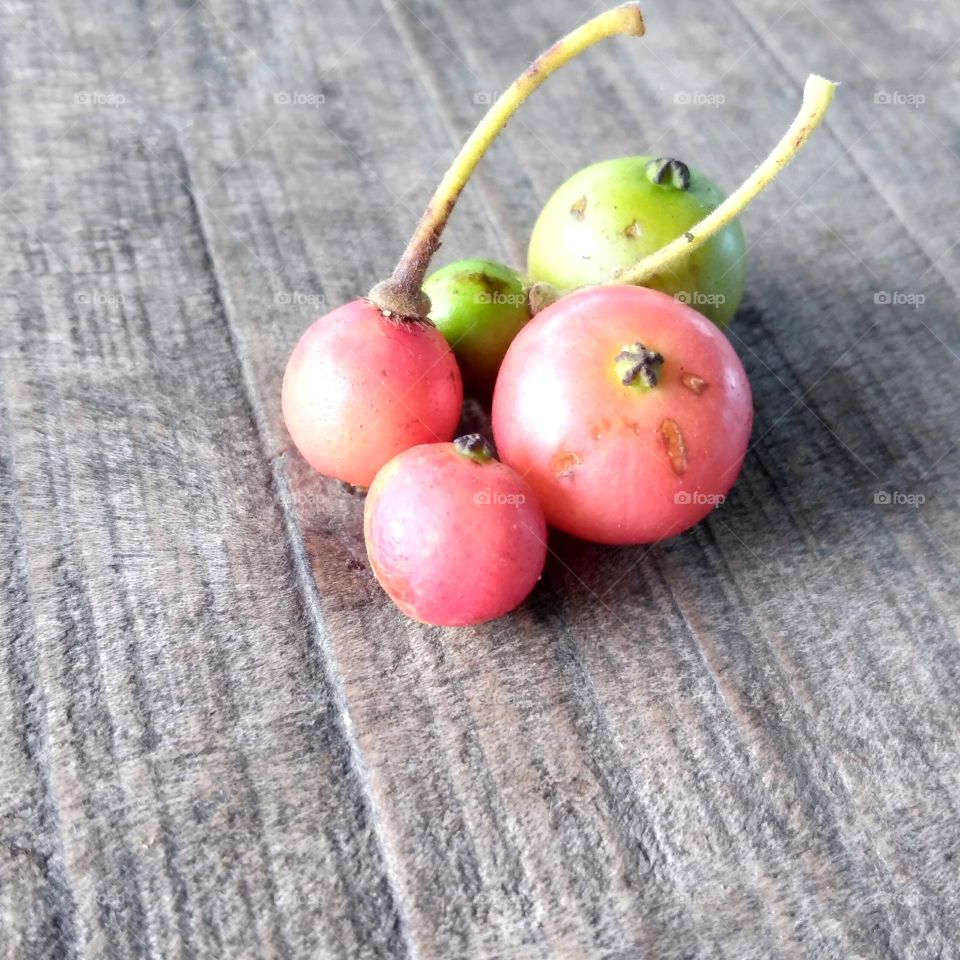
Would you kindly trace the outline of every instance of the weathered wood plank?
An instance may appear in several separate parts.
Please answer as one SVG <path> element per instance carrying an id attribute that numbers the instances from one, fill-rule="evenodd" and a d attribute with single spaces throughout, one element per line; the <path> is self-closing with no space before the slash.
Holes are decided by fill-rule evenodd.
<path id="1" fill-rule="evenodd" d="M 900 281 L 904 293 L 923 293 L 930 273 L 945 275 L 955 294 L 960 294 L 960 258 L 955 227 L 960 208 L 957 192 L 945 188 L 944 180 L 960 161 L 960 121 L 955 104 L 960 56 L 960 25 L 955 4 L 930 3 L 904 10 L 892 5 L 831 4 L 816 0 L 793 6 L 779 0 L 762 4 L 728 3 L 730 13 L 747 23 L 747 34 L 773 67 L 796 72 L 805 68 L 833 71 L 843 78 L 844 95 L 830 119 L 830 126 L 847 146 L 849 158 L 879 193 L 928 260 L 921 275 L 904 273 L 894 258 L 861 242 L 852 244 L 869 263 L 878 263 L 883 280 Z"/>
<path id="2" fill-rule="evenodd" d="M 358 504 L 285 458 L 319 598 L 419 946 L 426 956 L 538 945 L 592 956 L 639 949 L 673 955 L 894 955 L 949 942 L 954 889 L 948 864 L 934 859 L 957 840 L 950 828 L 956 784 L 955 603 L 945 590 L 957 532 L 946 490 L 954 454 L 941 443 L 949 424 L 951 358 L 933 348 L 918 325 L 874 329 L 877 277 L 892 251 L 913 270 L 929 263 L 862 172 L 843 163 L 844 149 L 828 134 L 748 218 L 755 267 L 750 299 L 734 335 L 754 379 L 758 410 L 757 442 L 743 480 L 723 512 L 701 530 L 649 552 L 611 552 L 560 542 L 548 582 L 513 622 L 448 635 L 409 626 L 384 603 L 362 567 Z M 339 70 L 307 52 L 329 28 L 311 19 L 294 60 L 308 66 L 293 80 L 279 44 L 243 31 L 227 3 L 219 11 L 253 52 L 257 75 L 327 92 L 322 116 L 223 113 L 190 140 L 214 251 L 226 250 L 239 340 L 246 344 L 264 414 L 283 446 L 275 393 L 286 349 L 309 316 L 269 312 L 287 342 L 266 343 L 260 332 L 264 282 L 281 271 L 302 271 L 294 289 L 313 291 L 313 261 L 323 289 L 348 299 L 377 277 L 384 245 L 402 243 L 408 213 L 377 224 L 378 243 L 357 265 L 342 252 L 366 211 L 337 233 L 352 200 L 375 203 L 357 169 L 395 190 L 398 169 L 413 183 L 429 174 L 434 152 L 446 155 L 480 112 L 473 95 L 502 88 L 530 52 L 529 34 L 551 35 L 581 14 L 525 4 L 498 17 L 410 2 L 390 5 L 386 24 L 375 5 L 359 5 L 344 34 L 349 40 L 378 24 Z M 743 23 L 710 22 L 700 4 L 687 3 L 638 45 L 616 44 L 546 87 L 491 158 L 457 216 L 442 259 L 470 252 L 518 256 L 538 204 L 567 172 L 598 155 L 684 149 L 710 158 L 710 171 L 747 171 L 791 116 L 799 87 L 766 61 L 737 70 L 737 56 L 753 42 Z M 944 498 L 917 513 L 882 513 L 872 502 L 876 489 L 909 487 L 944 452 L 938 471 Z M 297 222 L 312 262 L 239 257 L 234 237 L 274 233 Z M 730 69 L 726 113 L 676 109 L 675 93 L 705 91 L 723 69 Z M 324 171 L 340 184 L 345 154 L 363 156 L 343 193 L 299 203 L 297 190 Z M 950 344 L 950 291 L 941 283 L 931 294 L 931 320 Z M 376 65 L 382 49 L 399 45 L 386 90 Z M 397 91 L 411 98 L 401 114 L 417 136 L 396 137 Z M 886 386 L 905 364 L 916 373 L 897 377 L 899 402 L 893 406 Z M 262 193 L 292 199 L 290 208 L 266 208 Z M 269 127 L 269 134 L 231 169 L 233 158 Z M 792 233 L 782 215 L 792 207 L 800 222 Z M 830 245 L 827 263 L 806 238 Z M 938 703 L 925 717 L 911 705 Z M 250 75 L 227 89 L 247 90 Z"/>
<path id="3" fill-rule="evenodd" d="M 244 382 L 173 124 L 146 115 L 170 81 L 144 70 L 134 84 L 106 86 L 153 41 L 142 17 L 100 6 L 82 41 L 47 23 L 45 39 L 6 47 L 3 143 L 9 155 L 1 245 L 0 400 L 4 570 L 0 800 L 0 955 L 7 957 L 406 956 L 407 942 L 336 680 L 319 651 Z M 19 26 L 17 9 L 0 11 L 5 36 Z"/>
<path id="4" fill-rule="evenodd" d="M 853 543 L 843 550 L 843 544 L 832 546 L 840 555 L 832 558 L 838 565 L 821 572 L 816 565 L 823 564 L 824 549 L 808 554 L 806 565 L 814 576 L 813 583 L 818 584 L 820 595 L 829 602 L 817 605 L 817 593 L 812 595 L 800 587 L 791 589 L 785 597 L 782 584 L 790 582 L 791 572 L 798 568 L 787 565 L 778 571 L 779 577 L 769 577 L 768 557 L 784 550 L 785 545 L 766 536 L 766 531 L 749 522 L 749 515 L 739 518 L 750 525 L 740 528 L 750 530 L 750 537 L 733 539 L 725 522 L 718 517 L 709 527 L 719 534 L 719 539 L 728 541 L 723 552 L 741 556 L 754 544 L 761 549 L 766 539 L 770 553 L 765 554 L 762 549 L 753 558 L 746 558 L 749 561 L 745 570 L 741 562 L 734 569 L 740 583 L 737 600 L 742 600 L 745 585 L 750 590 L 750 600 L 758 606 L 766 593 L 776 599 L 768 605 L 777 615 L 759 622 L 749 622 L 749 632 L 745 632 L 740 643 L 731 644 L 729 624 L 736 624 L 736 609 L 724 604 L 724 616 L 716 621 L 714 629 L 703 634 L 703 612 L 717 603 L 705 596 L 701 577 L 695 576 L 686 589 L 682 580 L 678 580 L 677 572 L 671 568 L 671 585 L 679 600 L 685 593 L 690 600 L 682 605 L 687 616 L 697 624 L 696 633 L 709 664 L 718 663 L 718 652 L 723 674 L 740 660 L 746 667 L 742 675 L 748 690 L 756 684 L 756 667 L 762 666 L 765 658 L 776 672 L 765 684 L 769 686 L 771 678 L 776 684 L 771 692 L 765 691 L 762 700 L 777 703 L 778 712 L 784 711 L 792 726 L 804 731 L 806 737 L 812 739 L 814 750 L 805 744 L 792 744 L 777 733 L 766 729 L 767 723 L 754 728 L 747 725 L 744 738 L 752 751 L 764 759 L 765 764 L 774 763 L 777 767 L 786 767 L 784 772 L 788 778 L 771 797 L 777 806 L 784 805 L 786 808 L 798 802 L 792 794 L 800 790 L 799 802 L 807 805 L 811 815 L 810 823 L 815 817 L 822 820 L 822 814 L 816 811 L 824 808 L 823 795 L 817 796 L 812 789 L 818 785 L 818 779 L 824 778 L 831 787 L 830 806 L 840 814 L 840 829 L 836 828 L 833 838 L 823 830 L 825 843 L 822 848 L 822 857 L 834 862 L 837 860 L 830 847 L 841 839 L 845 846 L 855 843 L 851 865 L 838 864 L 838 885 L 847 897 L 852 889 L 863 883 L 863 877 L 870 877 L 870 886 L 860 892 L 865 906 L 859 911 L 832 904 L 827 908 L 837 911 L 837 915 L 851 914 L 850 937 L 851 950 L 855 944 L 861 945 L 870 938 L 864 933 L 875 926 L 877 933 L 869 936 L 888 937 L 891 921 L 881 917 L 881 923 L 874 912 L 878 904 L 891 908 L 897 924 L 905 926 L 907 943 L 925 943 L 929 929 L 934 931 L 934 937 L 944 942 L 943 931 L 951 929 L 952 903 L 956 888 L 950 883 L 949 873 L 944 870 L 938 846 L 945 836 L 954 842 L 953 833 L 948 828 L 950 813 L 940 813 L 938 805 L 921 802 L 915 808 L 917 816 L 905 822 L 897 811 L 887 810 L 883 830 L 890 830 L 904 855 L 903 873 L 898 872 L 878 884 L 872 875 L 877 865 L 876 852 L 871 848 L 876 841 L 865 826 L 856 822 L 858 812 L 869 823 L 873 810 L 873 799 L 877 802 L 877 807 L 882 809 L 883 805 L 903 802 L 897 788 L 906 788 L 920 796 L 930 796 L 931 788 L 945 802 L 946 810 L 951 812 L 955 800 L 955 778 L 948 775 L 944 784 L 941 773 L 932 775 L 925 787 L 917 787 L 912 781 L 912 774 L 905 774 L 899 758 L 895 759 L 892 769 L 876 770 L 876 789 L 884 794 L 864 803 L 858 797 L 860 810 L 855 810 L 843 787 L 843 779 L 850 773 L 854 775 L 849 778 L 860 787 L 864 773 L 859 764 L 850 771 L 850 754 L 841 748 L 834 758 L 819 741 L 828 734 L 835 745 L 843 746 L 842 741 L 837 745 L 838 734 L 848 741 L 847 746 L 852 748 L 860 745 L 849 742 L 852 738 L 862 744 L 864 730 L 881 728 L 886 719 L 883 715 L 889 710 L 889 703 L 867 701 L 866 709 L 858 706 L 863 701 L 863 690 L 856 682 L 862 667 L 856 660 L 849 664 L 851 687 L 849 700 L 832 718 L 833 724 L 811 723 L 804 713 L 813 712 L 815 717 L 827 705 L 835 706 L 838 676 L 825 675 L 820 683 L 813 686 L 813 693 L 802 688 L 800 703 L 789 704 L 797 695 L 788 688 L 784 689 L 784 681 L 792 678 L 795 683 L 807 675 L 796 673 L 792 662 L 797 650 L 805 650 L 810 645 L 810 639 L 822 643 L 824 639 L 817 635 L 825 630 L 842 629 L 845 620 L 853 621 L 856 607 L 844 612 L 840 619 L 832 609 L 838 600 L 835 584 L 849 579 L 856 569 L 851 560 L 862 562 L 856 552 L 858 546 Z M 925 580 L 915 574 L 898 579 L 903 593 L 896 598 L 896 613 L 899 623 L 887 619 L 891 616 L 889 597 L 879 600 L 877 619 L 883 625 L 888 644 L 896 636 L 897 625 L 908 623 L 920 627 L 921 633 L 932 620 L 938 632 L 936 651 L 920 671 L 924 679 L 933 674 L 933 684 L 928 688 L 930 695 L 942 703 L 946 695 L 948 713 L 954 710 L 950 676 L 956 672 L 955 640 L 953 631 L 955 607 L 952 601 L 939 609 L 931 603 L 931 598 L 919 585 Z M 806 544 L 803 541 L 798 546 L 815 547 L 820 538 L 815 530 L 806 530 L 811 523 L 823 529 L 813 509 L 824 505 L 829 515 L 837 517 L 841 512 L 864 514 L 869 501 L 870 489 L 863 489 L 870 476 L 860 478 L 838 477 L 838 484 L 831 484 L 826 489 L 810 490 L 806 486 L 798 492 L 803 510 L 810 511 L 806 518 L 802 518 L 798 529 L 795 521 L 791 524 L 799 535 L 806 534 Z M 924 734 L 918 735 L 908 706 L 914 702 L 912 688 L 917 680 L 909 682 L 901 690 L 906 699 L 897 709 L 902 715 L 896 718 L 900 736 L 898 747 L 908 754 L 922 753 L 926 742 L 940 742 L 941 760 L 934 764 L 935 770 L 951 769 L 951 757 L 955 756 L 955 729 L 950 721 L 950 734 L 945 739 L 941 729 L 943 716 L 930 723 Z M 935 541 L 937 535 L 951 529 L 951 540 L 955 535 L 952 521 L 944 525 L 940 516 L 929 516 L 930 531 L 920 534 L 930 546 L 920 555 L 913 551 L 914 562 L 926 567 L 932 558 L 934 568 L 940 568 L 937 580 L 942 583 L 944 569 L 952 568 L 951 550 Z M 675 106 L 671 111 L 670 102 L 676 92 L 691 92 L 691 88 L 673 79 L 673 89 L 668 89 L 670 96 L 663 108 L 675 117 L 678 124 L 674 143 L 692 142 L 698 136 L 703 137 L 702 114 L 696 118 L 688 111 L 688 123 L 681 112 L 679 116 Z M 803 396 L 809 386 L 814 385 L 819 373 L 814 370 L 804 383 L 784 371 L 779 373 L 784 387 L 789 383 L 794 392 L 778 390 L 775 383 L 768 383 L 763 401 L 782 400 L 779 410 L 789 412 L 789 406 L 795 403 L 795 396 Z M 805 469 L 818 471 L 820 482 L 825 468 L 835 472 L 831 465 L 839 456 L 845 460 L 856 456 L 844 451 L 842 444 L 826 443 L 821 457 L 810 456 L 806 462 L 798 465 Z M 752 367 L 760 377 L 773 371 L 763 369 L 769 364 L 769 331 L 759 329 L 750 344 Z M 728 163 L 718 162 L 718 168 L 747 169 L 752 159 L 748 152 L 743 158 L 743 143 L 738 136 L 720 137 L 723 148 L 730 152 Z M 754 510 L 762 510 L 771 500 L 782 499 L 784 489 L 796 488 L 797 477 L 780 472 L 780 483 L 768 485 L 756 503 L 748 504 Z M 813 303 L 804 285 L 809 284 L 811 277 L 804 276 L 787 297 L 781 295 L 768 298 L 770 304 L 803 302 L 815 318 L 819 304 L 814 300 Z M 834 352 L 832 357 L 825 349 L 823 354 L 825 369 L 837 357 L 841 357 L 853 338 L 853 335 L 845 342 L 841 338 L 847 335 L 843 327 L 834 330 L 832 335 L 821 337 L 821 330 L 816 330 L 816 343 L 830 344 Z M 840 396 L 832 399 L 841 401 L 840 417 L 831 418 L 833 431 L 846 434 L 847 438 L 855 435 L 838 426 L 843 422 L 843 416 L 856 410 L 859 420 L 865 419 L 861 408 L 850 403 L 850 390 L 844 390 Z M 947 402 L 939 395 L 936 381 L 925 380 L 925 399 L 917 401 L 915 407 L 908 401 L 905 409 L 924 409 L 924 406 L 943 410 Z M 942 827 L 933 833 L 937 838 L 920 852 L 914 849 L 913 837 L 928 824 L 932 814 Z M 841 182 L 842 192 L 826 197 L 826 203 L 834 205 L 834 209 L 847 210 L 847 204 L 851 210 L 858 211 L 858 205 L 848 189 L 849 183 Z M 870 458 L 876 464 L 896 463 L 898 471 L 902 471 L 899 478 L 910 478 L 910 464 L 903 464 L 903 457 L 890 457 L 889 451 L 875 447 L 875 456 Z M 929 349 L 929 344 L 921 343 L 922 351 L 926 358 L 924 365 L 932 361 L 941 373 L 940 383 L 946 382 L 951 365 L 948 357 L 937 356 Z M 766 658 L 746 638 L 762 635 L 758 627 L 765 626 L 767 635 L 774 641 L 773 656 Z M 749 704 L 756 695 L 745 698 L 737 683 L 721 688 L 737 713 L 742 712 L 744 699 Z M 914 651 L 903 650 L 905 671 L 902 673 L 894 666 L 893 676 L 899 680 L 917 671 Z M 768 97 L 765 101 L 752 101 L 758 117 L 775 116 L 777 97 Z M 597 578 L 597 592 L 602 592 L 604 579 L 620 576 L 616 561 L 603 564 Z M 655 55 L 657 62 L 673 63 L 681 45 L 689 40 L 685 32 L 675 40 L 678 49 L 664 52 L 661 47 Z M 783 853 L 773 850 L 760 858 L 760 872 L 774 870 Z M 921 467 L 932 465 L 935 456 L 952 452 L 947 445 L 930 443 L 934 455 L 922 460 L 920 456 L 913 461 Z M 696 12 L 693 4 L 688 9 L 676 9 L 676 23 L 691 24 Z M 640 742 L 644 712 L 640 712 L 640 724 L 621 739 L 628 744 Z M 727 843 L 738 860 L 758 859 L 753 849 L 738 849 L 736 844 Z M 804 436 L 802 422 L 788 433 L 787 450 L 798 446 L 798 438 Z M 908 876 L 919 886 L 913 886 L 908 894 L 896 888 L 897 876 Z M 635 101 L 624 99 L 622 111 L 616 113 L 622 128 L 634 102 L 643 100 L 638 96 Z M 613 144 L 605 155 L 636 150 L 636 146 L 626 142 L 620 147 L 615 136 Z M 910 333 L 910 350 L 927 336 L 915 323 Z M 619 686 L 628 678 L 642 683 L 643 675 L 634 677 L 622 669 L 616 675 L 617 686 L 611 689 L 623 689 Z M 809 352 L 809 340 L 796 338 L 793 343 L 801 363 L 807 359 L 799 352 L 805 349 Z M 834 219 L 829 214 L 831 207 L 828 204 L 816 215 L 824 227 Z M 948 317 L 945 307 L 950 302 L 941 290 L 938 305 L 942 322 Z M 904 431 L 903 416 L 887 421 L 894 436 L 897 429 Z M 883 540 L 876 536 L 876 516 L 870 518 L 870 527 L 876 549 Z M 854 195 L 864 196 L 867 204 L 877 202 L 861 184 Z M 641 58 L 646 53 L 639 46 L 623 48 L 632 57 Z M 808 895 L 816 896 L 824 888 L 822 877 L 809 889 Z M 921 904 L 926 910 L 920 912 L 925 915 L 919 924 L 913 921 L 911 914 Z M 557 130 L 557 117 L 564 116 L 558 103 L 550 114 L 555 124 L 551 129 Z M 570 117 L 568 136 L 575 136 L 579 116 Z M 783 271 L 775 258 L 769 259 L 771 276 Z M 872 305 L 873 290 L 867 286 L 861 303 Z M 782 526 L 784 521 L 791 522 L 792 515 L 776 517 L 776 510 L 770 519 Z M 763 418 L 761 430 L 776 424 L 777 417 Z M 657 151 L 677 149 L 670 144 L 653 142 Z M 901 558 L 884 550 L 893 566 L 900 566 Z M 835 633 L 827 638 L 830 641 L 830 652 L 836 661 L 836 651 L 833 647 L 837 638 Z M 922 619 L 913 616 L 919 603 L 927 609 Z M 696 572 L 715 576 L 716 568 L 702 567 Z M 783 883 L 767 889 L 779 889 L 780 896 L 789 895 Z M 817 412 L 816 394 L 805 401 Z M 595 602 L 589 591 L 584 591 L 584 600 L 587 605 Z M 776 926 L 789 929 L 790 924 L 786 916 L 781 916 L 781 923 Z M 884 471 L 882 480 L 877 478 L 877 486 L 889 482 L 889 474 Z M 935 429 L 942 433 L 948 421 L 945 416 Z M 889 674 L 880 673 L 881 687 L 889 683 Z M 739 490 L 727 509 L 737 506 L 741 493 Z M 877 228 L 863 234 L 874 237 L 883 237 Z M 737 795 L 738 800 L 745 802 L 752 793 L 744 792 Z M 951 622 L 944 633 L 943 615 L 950 616 Z M 692 89 L 707 92 L 715 89 L 707 86 L 694 86 Z M 723 639 L 719 647 L 709 634 L 714 633 Z M 836 531 L 823 530 L 828 538 L 836 538 Z M 792 707 L 788 713 L 781 704 L 784 696 L 787 697 L 787 707 Z M 850 268 L 838 264 L 838 276 L 842 277 L 844 269 Z M 703 875 L 703 865 L 699 864 L 693 873 Z M 875 689 L 876 675 L 871 677 L 871 694 Z M 634 110 L 638 121 L 642 122 L 643 112 Z M 818 839 L 817 834 L 809 829 L 803 832 Z M 784 645 L 779 637 L 787 636 L 790 642 Z M 807 669 L 817 662 L 815 657 L 807 663 Z M 806 322 L 805 311 L 795 311 Z M 779 759 L 784 754 L 789 762 L 784 765 Z M 878 240 L 877 249 L 884 249 L 882 240 Z M 803 414 L 802 405 L 797 404 L 797 413 Z M 845 289 L 839 284 L 834 289 L 835 292 Z M 870 722 L 870 711 L 874 711 L 873 723 Z M 725 34 L 724 42 L 730 42 L 729 34 Z M 870 360 L 878 361 L 871 351 Z M 738 344 L 746 346 L 741 336 Z M 784 677 L 784 667 L 791 672 Z M 734 329 L 735 340 L 740 328 Z M 857 258 L 848 255 L 847 262 Z M 840 692 L 846 694 L 846 688 L 840 687 Z M 609 632 L 609 626 L 605 625 L 604 633 Z M 652 32 L 649 41 L 656 40 Z M 782 259 L 782 249 L 776 253 Z M 569 578 L 575 588 L 575 578 Z M 884 656 L 890 656 L 890 651 L 884 651 Z M 794 911 L 797 916 L 806 911 Z M 944 905 L 950 908 L 945 915 Z M 944 336 L 953 336 L 948 330 Z M 628 689 L 637 689 L 628 683 Z M 809 800 L 802 793 L 810 794 Z M 936 431 L 931 439 L 936 440 Z M 784 606 L 788 609 L 781 615 Z M 813 756 L 804 757 L 804 752 Z M 779 127 L 778 122 L 770 126 Z M 890 578 L 890 574 L 879 574 Z M 853 752 L 855 758 L 860 751 Z M 545 113 L 550 107 L 543 107 Z M 943 891 L 950 891 L 945 897 Z"/>
<path id="5" fill-rule="evenodd" d="M 3 577 L 0 628 L 4 664 L 0 674 L 0 741 L 3 759 L 0 763 L 0 876 L 0 930 L 4 933 L 1 951 L 10 956 L 70 957 L 75 936 L 73 900 L 69 881 L 65 875 L 57 803 L 52 795 L 47 753 L 46 709 L 37 664 L 34 620 L 24 566 L 24 541 L 16 513 L 9 423 L 5 407 L 0 412 L 0 549 L 4 558 L 0 573 Z"/>
<path id="6" fill-rule="evenodd" d="M 8 638 L 9 756 L 0 758 L 5 836 L 33 838 L 7 857 L 32 906 L 10 923 L 19 944 L 55 944 L 85 955 L 417 955 L 425 957 L 951 957 L 960 927 L 957 600 L 956 274 L 947 241 L 955 197 L 938 200 L 923 185 L 952 167 L 927 146 L 956 132 L 956 76 L 940 77 L 933 131 L 871 113 L 875 69 L 910 83 L 929 66 L 894 56 L 905 43 L 935 54 L 958 25 L 945 3 L 906 28 L 888 3 L 870 26 L 856 4 L 839 12 L 816 2 L 707 7 L 694 0 L 648 9 L 648 38 L 606 45 L 545 86 L 493 151 L 459 206 L 439 261 L 476 253 L 519 260 L 537 208 L 565 175 L 594 158 L 640 152 L 681 153 L 729 187 L 760 157 L 790 117 L 808 66 L 846 81 L 828 127 L 745 221 L 752 247 L 749 298 L 731 333 L 753 382 L 758 422 L 744 474 L 725 506 L 697 531 L 649 550 L 611 551 L 555 537 L 547 578 L 515 616 L 474 631 L 438 631 L 409 625 L 384 598 L 366 568 L 359 526 L 363 502 L 309 472 L 289 445 L 279 415 L 279 382 L 288 349 L 313 314 L 360 293 L 389 268 L 441 167 L 483 109 L 476 95 L 499 91 L 542 43 L 583 18 L 581 5 L 519 3 L 502 10 L 395 0 L 301 6 L 220 0 L 202 5 L 98 8 L 71 25 L 25 5 L 6 9 L 38 36 L 5 62 L 6 84 L 42 81 L 43 115 L 13 100 L 4 124 L 5 187 L 29 172 L 29 187 L 2 197 L 13 220 L 3 245 L 8 320 L 0 342 L 7 437 L 0 475 L 12 500 L 0 534 L 15 560 L 6 584 Z M 115 110 L 77 110 L 76 89 L 125 95 Z M 909 291 L 923 277 L 924 306 L 875 304 L 877 291 Z M 873 503 L 879 490 L 925 495 L 921 508 Z M 679 103 L 677 94 L 719 94 L 719 107 Z"/>

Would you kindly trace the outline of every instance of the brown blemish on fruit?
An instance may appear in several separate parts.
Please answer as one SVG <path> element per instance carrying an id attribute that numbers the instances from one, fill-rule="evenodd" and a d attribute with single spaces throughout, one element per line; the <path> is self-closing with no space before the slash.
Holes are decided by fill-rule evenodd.
<path id="1" fill-rule="evenodd" d="M 608 432 L 611 426 L 611 421 L 605 417 L 592 425 L 591 432 L 594 439 L 598 441 Z"/>
<path id="2" fill-rule="evenodd" d="M 583 463 L 583 459 L 578 453 L 570 451 L 560 451 L 553 457 L 552 464 L 553 472 L 556 478 L 561 479 L 571 477 L 576 467 Z"/>
<path id="3" fill-rule="evenodd" d="M 623 231 L 625 236 L 630 239 L 639 239 L 642 235 L 642 228 L 636 220 L 633 220 Z"/>
<path id="4" fill-rule="evenodd" d="M 679 426 L 673 419 L 667 418 L 660 423 L 660 432 L 674 472 L 679 475 L 683 474 L 687 467 L 687 459 L 684 438 Z"/>
<path id="5" fill-rule="evenodd" d="M 684 373 L 681 377 L 681 384 L 696 394 L 701 395 L 709 385 L 704 379 L 691 373 Z"/>
<path id="6" fill-rule="evenodd" d="M 587 199 L 585 195 L 583 195 L 576 201 L 572 205 L 570 209 L 570 214 L 578 221 L 583 221 L 587 204 Z"/>
<path id="7" fill-rule="evenodd" d="M 683 234 L 686 239 L 688 243 L 692 243 L 695 239 L 692 232 L 687 231 Z"/>
<path id="8" fill-rule="evenodd" d="M 482 271 L 475 271 L 464 275 L 464 281 L 474 283 L 484 288 L 485 292 L 493 298 L 506 293 L 508 290 L 508 285 L 506 281 Z"/>
<path id="9" fill-rule="evenodd" d="M 620 420 L 624 428 L 629 429 L 639 436 L 643 435 L 644 429 L 637 421 L 621 415 Z"/>

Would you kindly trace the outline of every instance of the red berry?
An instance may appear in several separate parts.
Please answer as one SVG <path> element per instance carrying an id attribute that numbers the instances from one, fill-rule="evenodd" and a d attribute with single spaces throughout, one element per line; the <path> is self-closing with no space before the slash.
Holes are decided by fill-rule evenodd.
<path id="1" fill-rule="evenodd" d="M 380 471 L 369 490 L 365 507 L 364 532 L 369 559 L 380 585 L 403 612 L 419 621 L 434 625 L 453 626 L 477 624 L 501 616 L 520 604 L 531 591 L 543 569 L 546 555 L 546 525 L 542 508 L 530 486 L 509 467 L 493 459 L 489 447 L 477 434 L 449 443 L 422 445 L 401 453 Z"/>
<path id="2" fill-rule="evenodd" d="M 415 445 L 449 440 L 453 436 L 462 408 L 462 383 L 456 361 L 442 334 L 431 325 L 388 319 L 369 301 L 359 298 L 316 320 L 303 335 L 290 357 L 283 382 L 282 409 L 288 431 L 304 458 L 320 472 L 361 487 L 369 486 L 378 470 L 397 453 Z"/>
<path id="3" fill-rule="evenodd" d="M 650 543 L 679 533 L 701 520 L 722 499 L 740 472 L 752 424 L 751 392 L 742 364 L 725 336 L 699 313 L 658 291 L 629 286 L 599 286 L 572 293 L 543 310 L 519 333 L 505 356 L 496 387 L 491 416 L 500 458 L 528 480 L 541 499 L 549 523 L 565 531 L 588 540 L 614 544 Z"/>

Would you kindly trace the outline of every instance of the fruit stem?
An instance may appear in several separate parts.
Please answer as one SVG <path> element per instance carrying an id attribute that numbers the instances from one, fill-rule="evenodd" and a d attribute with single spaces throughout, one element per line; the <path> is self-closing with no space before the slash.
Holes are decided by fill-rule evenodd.
<path id="1" fill-rule="evenodd" d="M 790 161 L 821 122 L 834 96 L 836 84 L 812 73 L 806 81 L 801 108 L 790 127 L 770 154 L 743 183 L 721 204 L 701 221 L 679 237 L 641 260 L 634 266 L 604 281 L 605 284 L 641 284 L 689 254 L 730 223 L 780 172 Z"/>
<path id="2" fill-rule="evenodd" d="M 639 3 L 631 2 L 612 9 L 590 20 L 564 37 L 537 58 L 498 98 L 478 124 L 443 177 L 419 222 L 390 278 L 375 285 L 368 298 L 386 314 L 426 322 L 429 312 L 429 298 L 420 290 L 431 259 L 440 244 L 440 237 L 461 192 L 483 154 L 523 102 L 555 71 L 588 48 L 605 38 L 618 35 L 643 36 L 644 25 Z"/>

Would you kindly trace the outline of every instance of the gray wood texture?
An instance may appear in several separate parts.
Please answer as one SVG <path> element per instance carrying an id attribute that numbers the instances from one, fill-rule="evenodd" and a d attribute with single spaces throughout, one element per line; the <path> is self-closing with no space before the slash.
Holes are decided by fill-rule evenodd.
<path id="1" fill-rule="evenodd" d="M 478 254 L 522 264 L 528 228 L 553 187 L 587 161 L 634 153 L 680 154 L 730 189 L 760 159 L 793 115 L 804 75 L 814 69 L 844 83 L 828 121 L 796 163 L 744 217 L 751 256 L 748 297 L 730 333 L 753 382 L 757 422 L 743 474 L 725 505 L 694 531 L 651 549 L 609 550 L 555 537 L 546 576 L 520 611 L 480 629 L 438 630 L 410 624 L 386 601 L 365 565 L 360 500 L 308 471 L 288 441 L 279 413 L 279 382 L 289 348 L 313 316 L 361 293 L 388 271 L 440 173 L 484 106 L 536 52 L 601 5 L 405 0 L 5 1 L 0 17 L 0 958 L 662 958 L 960 958 L 960 648 L 958 644 L 960 264 L 960 12 L 947 0 L 906 5 L 887 0 L 648 0 L 646 39 L 607 42 L 546 84 L 489 154 L 461 200 L 436 263 Z"/>

